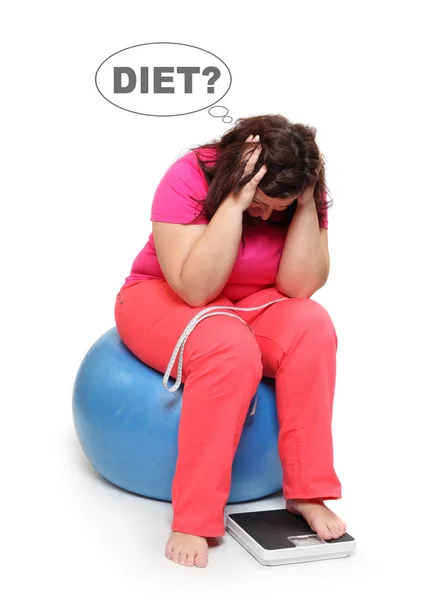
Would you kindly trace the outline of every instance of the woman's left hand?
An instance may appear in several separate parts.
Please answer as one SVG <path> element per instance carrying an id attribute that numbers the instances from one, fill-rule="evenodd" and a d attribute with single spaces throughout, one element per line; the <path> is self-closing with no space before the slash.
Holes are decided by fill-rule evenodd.
<path id="1" fill-rule="evenodd" d="M 313 185 L 305 190 L 297 199 L 297 206 L 306 206 L 312 203 L 312 204 L 315 203 L 314 193 L 315 185 Z"/>

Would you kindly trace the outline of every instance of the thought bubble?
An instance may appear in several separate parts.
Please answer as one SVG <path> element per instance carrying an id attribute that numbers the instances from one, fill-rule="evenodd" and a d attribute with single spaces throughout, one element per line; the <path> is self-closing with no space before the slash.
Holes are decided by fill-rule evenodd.
<path id="1" fill-rule="evenodd" d="M 113 54 L 103 61 L 96 71 L 95 78 L 96 87 L 102 96 L 113 105 L 127 111 L 148 116 L 165 117 L 180 116 L 201 111 L 210 107 L 209 114 L 229 123 L 233 120 L 225 106 L 213 106 L 228 93 L 232 81 L 231 72 L 225 63 L 211 52 L 191 45 L 171 42 L 154 42 L 129 47 Z"/>

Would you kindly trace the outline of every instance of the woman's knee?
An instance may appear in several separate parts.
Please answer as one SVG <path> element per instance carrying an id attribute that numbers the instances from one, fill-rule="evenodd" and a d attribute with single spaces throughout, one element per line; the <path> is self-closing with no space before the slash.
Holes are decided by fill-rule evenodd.
<path id="1" fill-rule="evenodd" d="M 217 355 L 225 372 L 231 370 L 255 372 L 256 376 L 261 378 L 263 369 L 261 357 L 261 351 L 253 332 L 246 323 L 236 318 L 225 315 L 215 315 L 205 319 L 198 324 L 190 335 L 186 344 L 187 357 L 190 362 L 206 354 Z M 194 335 L 199 328 L 198 335 Z"/>
<path id="2" fill-rule="evenodd" d="M 290 306 L 286 308 L 290 311 L 290 320 L 296 324 L 301 323 L 304 330 L 312 333 L 316 333 L 319 338 L 324 338 L 328 335 L 335 339 L 335 343 L 338 344 L 338 340 L 334 324 L 332 318 L 324 307 L 316 301 L 309 298 L 293 298 L 291 302 L 285 303 Z"/>

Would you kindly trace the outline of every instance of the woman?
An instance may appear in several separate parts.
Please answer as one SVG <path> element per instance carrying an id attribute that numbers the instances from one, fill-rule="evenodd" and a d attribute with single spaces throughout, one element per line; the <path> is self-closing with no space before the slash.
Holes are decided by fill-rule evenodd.
<path id="1" fill-rule="evenodd" d="M 225 536 L 224 510 L 230 491 L 232 464 L 249 408 L 262 376 L 275 378 L 279 426 L 279 450 L 283 471 L 283 491 L 288 511 L 302 515 L 316 533 L 324 539 L 336 539 L 345 533 L 346 525 L 322 501 L 341 498 L 341 484 L 334 470 L 331 424 L 336 373 L 337 336 L 330 316 L 322 306 L 309 297 L 325 283 L 329 269 L 326 190 L 324 160 L 315 141 L 316 129 L 291 122 L 279 114 L 243 118 L 217 142 L 196 147 L 169 166 L 154 195 L 151 217 L 153 229 L 148 242 L 136 258 L 115 303 L 115 321 L 122 340 L 141 361 L 177 380 L 174 389 L 184 383 L 178 442 L 178 457 L 172 490 L 173 522 L 165 556 L 182 565 L 204 567 L 208 564 L 207 537 Z M 175 363 L 177 343 L 191 321 L 202 310 L 212 316 L 193 323 L 180 364 Z M 225 311 L 209 314 L 210 309 L 220 307 Z"/>

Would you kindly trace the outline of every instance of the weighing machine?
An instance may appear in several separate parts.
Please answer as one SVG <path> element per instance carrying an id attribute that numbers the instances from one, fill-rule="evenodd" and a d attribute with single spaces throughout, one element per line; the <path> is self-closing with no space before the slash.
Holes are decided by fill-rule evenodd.
<path id="1" fill-rule="evenodd" d="M 346 533 L 338 539 L 324 540 L 313 531 L 302 516 L 294 514 L 285 509 L 236 513 L 230 513 L 226 520 L 226 530 L 234 538 L 253 556 L 263 565 L 274 566 L 278 565 L 347 557 L 352 555 L 355 550 L 355 541 L 353 537 Z"/>

